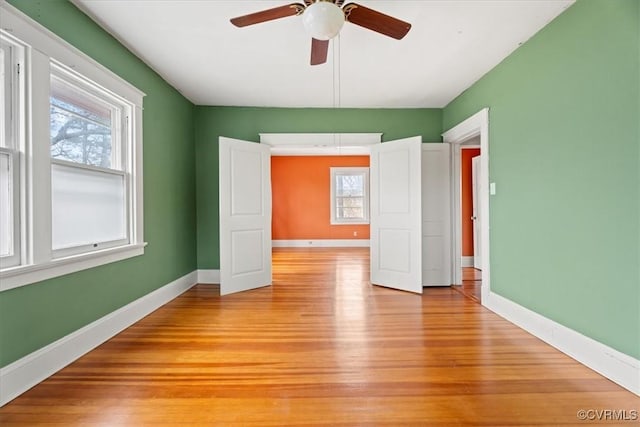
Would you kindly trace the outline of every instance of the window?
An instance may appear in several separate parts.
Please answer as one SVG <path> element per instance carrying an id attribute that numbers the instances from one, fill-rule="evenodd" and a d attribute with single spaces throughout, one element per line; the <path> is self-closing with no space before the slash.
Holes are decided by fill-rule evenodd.
<path id="1" fill-rule="evenodd" d="M 363 167 L 331 167 L 331 224 L 369 224 L 369 168 Z"/>
<path id="2" fill-rule="evenodd" d="M 0 3 L 4 27 L 11 28 L 11 34 L 0 29 L 0 67 L 2 74 L 0 85 L 0 239 L 0 291 L 139 255 L 144 253 L 142 202 L 142 105 L 143 93 L 4 3 Z"/>
<path id="3" fill-rule="evenodd" d="M 0 267 L 10 267 L 20 264 L 20 240 L 19 236 L 20 226 L 20 174 L 19 139 L 16 126 L 19 118 L 17 113 L 20 109 L 20 95 L 21 87 L 18 70 L 19 62 L 22 52 L 22 47 L 3 36 L 0 40 L 0 108 L 2 116 L 0 122 Z"/>
<path id="4" fill-rule="evenodd" d="M 120 101 L 94 87 L 87 81 L 66 73 L 56 65 L 52 65 L 50 104 L 51 176 L 52 222 L 52 248 L 56 257 L 103 248 L 122 245 L 128 243 L 125 182 L 126 172 L 123 167 L 122 149 L 126 144 L 126 134 L 121 133 L 122 125 L 126 120 L 128 107 Z"/>

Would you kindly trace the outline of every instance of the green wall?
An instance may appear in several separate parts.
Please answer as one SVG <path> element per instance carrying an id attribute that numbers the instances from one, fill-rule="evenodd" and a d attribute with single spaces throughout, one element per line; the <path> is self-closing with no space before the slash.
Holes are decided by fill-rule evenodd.
<path id="1" fill-rule="evenodd" d="M 497 184 L 497 194 L 490 199 L 491 231 L 491 287 L 493 291 L 545 316 L 636 358 L 640 358 L 640 146 L 639 138 L 640 106 L 640 3 L 636 0 L 580 0 L 445 108 L 443 118 L 444 130 L 448 129 L 484 107 L 490 107 L 490 180 Z"/>
<path id="2" fill-rule="evenodd" d="M 138 257 L 0 293 L 0 366 L 4 366 L 21 357 L 70 333 L 77 329 L 196 269 L 196 234 L 194 148 L 194 106 L 137 58 L 66 0 L 33 1 L 29 0 L 13 0 L 9 2 L 147 94 L 144 100 L 144 224 L 145 240 L 149 243 L 143 256 Z"/>
<path id="3" fill-rule="evenodd" d="M 418 135 L 426 142 L 436 142 L 441 141 L 442 110 L 438 109 L 298 109 L 276 108 L 214 107 L 196 107 L 196 145 L 198 239 L 198 269 L 219 269 L 218 156 L 218 137 L 223 136 L 259 142 L 259 133 L 280 133 L 383 132 L 383 141 Z"/>

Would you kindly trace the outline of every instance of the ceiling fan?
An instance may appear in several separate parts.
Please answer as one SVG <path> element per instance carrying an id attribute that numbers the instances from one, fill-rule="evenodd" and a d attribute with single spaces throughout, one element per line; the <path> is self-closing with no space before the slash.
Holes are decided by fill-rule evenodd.
<path id="1" fill-rule="evenodd" d="M 281 18 L 302 15 L 303 23 L 307 31 L 312 36 L 311 59 L 311 65 L 326 63 L 329 40 L 337 35 L 346 21 L 398 40 L 402 39 L 411 28 L 411 24 L 369 8 L 353 3 L 349 3 L 343 6 L 344 0 L 304 0 L 304 3 L 293 3 L 230 19 L 232 24 L 238 27 L 243 27 Z"/>

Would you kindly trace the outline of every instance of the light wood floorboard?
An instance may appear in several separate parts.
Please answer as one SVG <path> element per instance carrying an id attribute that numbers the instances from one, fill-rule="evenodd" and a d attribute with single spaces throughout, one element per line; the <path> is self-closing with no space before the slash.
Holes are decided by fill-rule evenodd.
<path id="1" fill-rule="evenodd" d="M 598 421 L 582 421 L 576 416 L 580 409 L 640 410 L 640 399 L 482 307 L 475 301 L 450 288 L 429 288 L 420 296 L 369 285 L 368 249 L 274 249 L 274 286 L 220 298 L 218 286 L 200 284 L 0 409 L 0 425 L 127 426 L 162 425 L 282 426 L 286 425 L 389 426 L 518 426 L 595 425 Z M 601 421 L 606 425 L 619 425 L 622 421 Z"/>

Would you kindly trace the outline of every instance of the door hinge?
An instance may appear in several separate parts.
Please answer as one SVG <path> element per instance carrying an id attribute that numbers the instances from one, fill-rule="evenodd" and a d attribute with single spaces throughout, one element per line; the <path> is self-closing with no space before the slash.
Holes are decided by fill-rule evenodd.
<path id="1" fill-rule="evenodd" d="M 17 74 L 20 75 L 21 69 L 21 65 L 19 62 L 17 65 Z"/>

